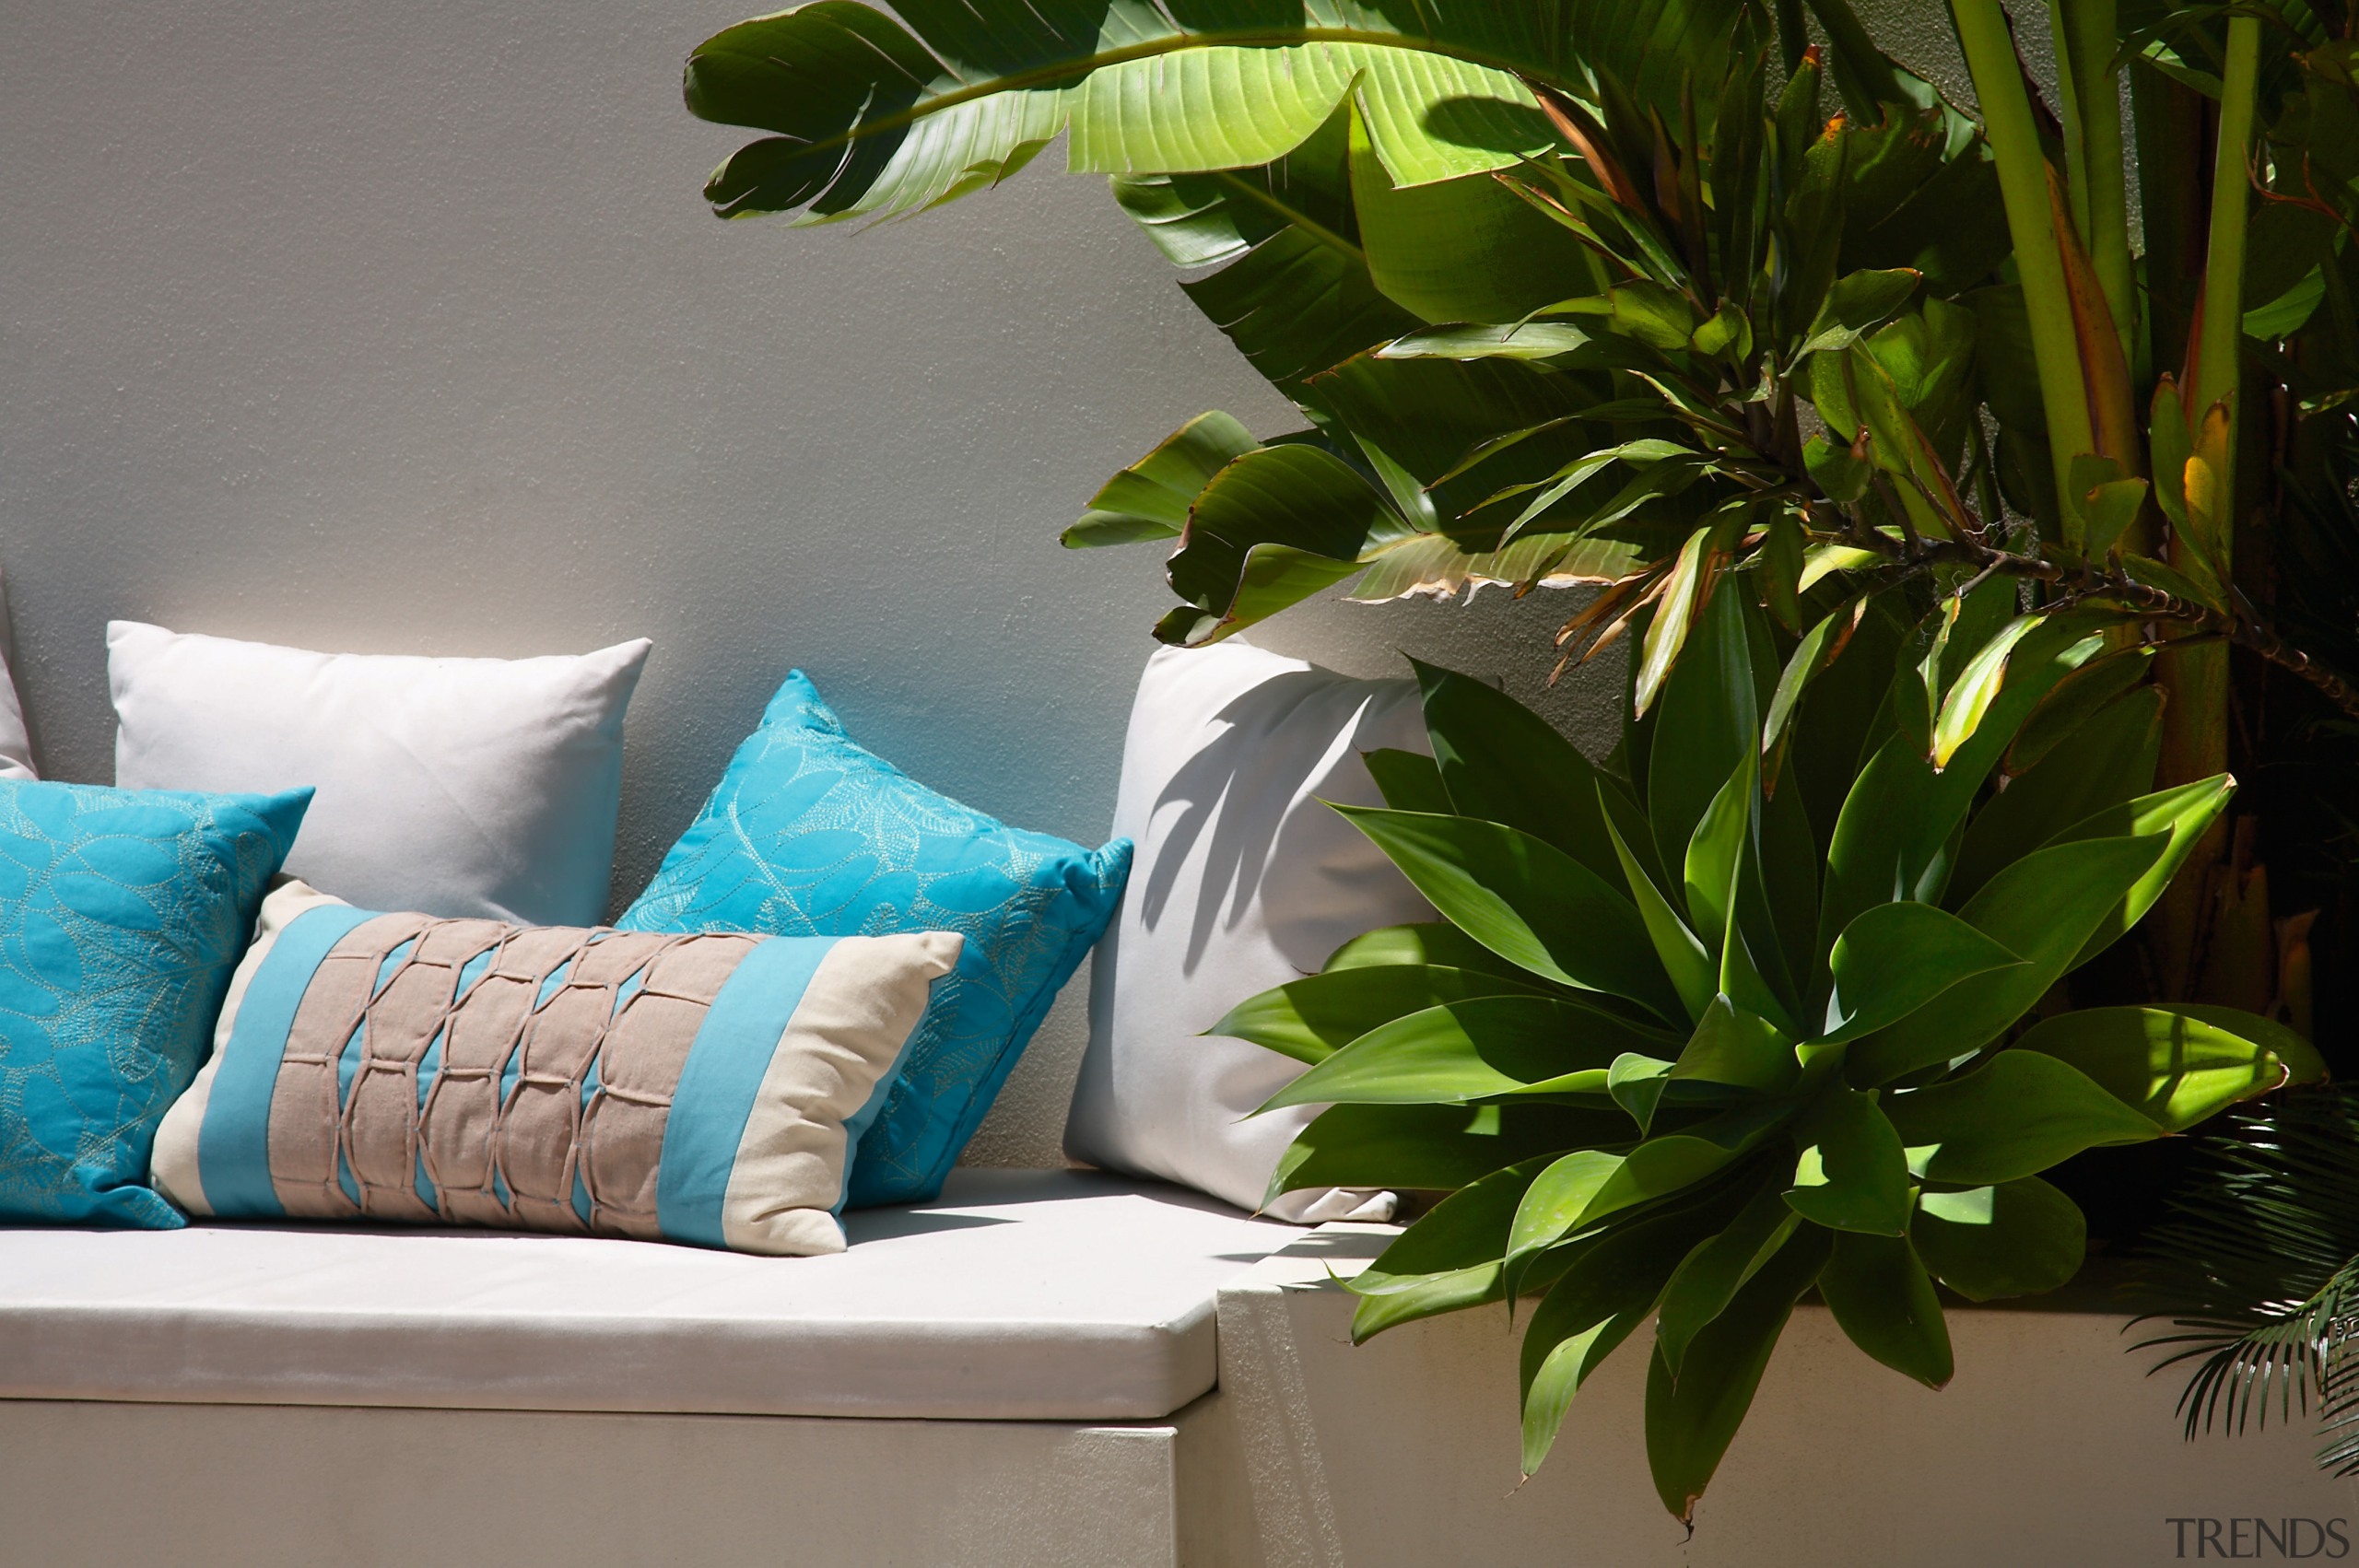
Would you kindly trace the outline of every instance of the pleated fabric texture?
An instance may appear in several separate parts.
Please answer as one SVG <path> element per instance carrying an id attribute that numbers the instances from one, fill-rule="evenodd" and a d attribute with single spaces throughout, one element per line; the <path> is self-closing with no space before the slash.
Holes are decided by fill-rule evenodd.
<path id="1" fill-rule="evenodd" d="M 667 1239 L 776 1256 L 841 1251 L 840 1211 L 857 1144 L 927 1011 L 933 983 L 954 968 L 963 939 L 944 931 L 834 939 L 641 933 L 363 911 L 291 881 L 270 895 L 216 1030 L 214 1055 L 158 1129 L 153 1173 L 159 1190 L 194 1214 L 452 1224 Z"/>

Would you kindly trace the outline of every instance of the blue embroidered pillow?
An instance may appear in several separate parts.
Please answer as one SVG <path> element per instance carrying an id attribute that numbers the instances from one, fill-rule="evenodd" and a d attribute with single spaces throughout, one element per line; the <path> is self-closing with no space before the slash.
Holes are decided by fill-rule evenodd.
<path id="1" fill-rule="evenodd" d="M 1113 913 L 1129 870 L 1132 844 L 1119 839 L 1094 852 L 1053 837 L 1012 828 L 931 790 L 851 742 L 807 678 L 792 672 L 694 822 L 668 853 L 650 886 L 616 923 L 624 930 L 678 931 L 724 930 L 778 935 L 874 935 L 920 930 L 955 931 L 967 939 L 955 972 L 942 982 L 878 1118 L 859 1143 L 849 1192 L 854 1206 L 932 1199 L 1050 1006 Z"/>
<path id="2" fill-rule="evenodd" d="M 147 1184 L 151 1141 L 165 1110 L 194 1078 L 267 884 L 291 848 L 312 792 L 308 787 L 278 795 L 203 794 L 0 779 L 0 1220 L 175 1228 L 185 1220 Z"/>

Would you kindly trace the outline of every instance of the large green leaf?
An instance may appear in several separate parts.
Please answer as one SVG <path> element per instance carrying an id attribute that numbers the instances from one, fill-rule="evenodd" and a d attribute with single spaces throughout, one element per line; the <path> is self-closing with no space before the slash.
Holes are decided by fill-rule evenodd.
<path id="1" fill-rule="evenodd" d="M 1827 1093 L 1802 1120 L 1796 1134 L 1801 1152 L 1784 1201 L 1799 1215 L 1828 1229 L 1896 1237 L 1907 1229 L 1910 1207 L 1909 1175 L 1902 1142 L 1872 1093 L 1837 1088 Z"/>
<path id="2" fill-rule="evenodd" d="M 1456 1190 L 1518 1162 L 1604 1142 L 1627 1141 L 1630 1124 L 1619 1109 L 1588 1110 L 1527 1102 L 1473 1106 L 1340 1104 L 1320 1114 L 1296 1137 L 1273 1172 L 1267 1198 L 1300 1188 L 1348 1187 Z"/>
<path id="3" fill-rule="evenodd" d="M 2086 1224 L 2081 1211 L 2064 1193 L 2037 1177 L 2024 1177 L 2000 1185 L 1920 1194 L 1909 1233 L 1918 1255 L 1935 1279 L 1972 1301 L 2045 1293 L 2067 1283 L 2083 1264 L 2086 1249 Z"/>
<path id="4" fill-rule="evenodd" d="M 1656 1348 L 1673 1375 L 1679 1373 L 1686 1349 L 1699 1331 L 1725 1310 L 1741 1288 L 1778 1251 L 1802 1222 L 1772 1185 L 1759 1189 L 1722 1231 L 1694 1246 L 1663 1288 L 1656 1331 Z"/>
<path id="5" fill-rule="evenodd" d="M 1978 813 L 1968 826 L 1947 894 L 1954 901 L 1968 898 L 2003 866 L 2040 847 L 2068 827 L 2144 793 L 2151 787 L 2161 738 L 2162 690 L 2149 685 L 2131 692 L 2090 716 L 2070 738 L 2058 743 Z"/>
<path id="6" fill-rule="evenodd" d="M 1607 830 L 1624 871 L 1625 881 L 1660 964 L 1668 977 L 1684 1012 L 1676 1015 L 1701 1019 L 1719 989 L 1710 952 L 1658 888 L 1609 813 L 1606 821 Z"/>
<path id="7" fill-rule="evenodd" d="M 1555 1161 L 1537 1176 L 1520 1200 L 1511 1226 L 1508 1253 L 1510 1275 L 1534 1254 L 1623 1211 L 1681 1193 L 1730 1166 L 1776 1124 L 1776 1116 L 1755 1112 L 1727 1114 L 1686 1129 L 1651 1138 L 1624 1153 L 1602 1150 L 1579 1151 Z"/>
<path id="8" fill-rule="evenodd" d="M 1420 320 L 1380 294 L 1371 275 L 1351 202 L 1345 111 L 1282 159 L 1256 168 L 1187 173 L 1116 176 L 1111 184 L 1117 201 L 1173 263 L 1198 274 L 1180 284 L 1193 303 L 1233 341 L 1258 371 L 1291 396 L 1298 394 L 1304 379 L 1416 327 Z"/>
<path id="9" fill-rule="evenodd" d="M 1379 928 L 1349 940 L 1337 949 L 1321 967 L 1323 972 L 1400 965 L 1427 965 L 1473 970 L 1519 979 L 1528 986 L 1534 983 L 1531 972 L 1500 956 L 1447 921 L 1430 921 Z"/>
<path id="10" fill-rule="evenodd" d="M 1383 1023 L 1317 1063 L 1270 1097 L 1262 1109 L 1320 1103 L 1453 1103 L 1522 1092 L 1604 1093 L 1606 1070 L 1621 1053 L 1665 1048 L 1669 1037 L 1593 1007 L 1549 996 L 1493 996 L 1445 1002 Z M 1383 971 L 1350 971 L 1356 978 Z"/>
<path id="11" fill-rule="evenodd" d="M 2155 1123 L 2070 1064 L 2042 1053 L 2008 1050 L 1959 1079 L 1886 1097 L 1885 1111 L 1908 1152 L 1911 1170 L 1927 1180 L 1972 1186 L 2003 1183 L 2032 1176 L 2091 1147 L 2142 1142 L 2161 1135 Z"/>
<path id="12" fill-rule="evenodd" d="M 1374 556 L 1419 536 L 1423 531 L 1399 512 L 1364 476 L 1324 450 L 1303 443 L 1251 450 L 1222 468 L 1197 498 L 1180 545 L 1166 568 L 1172 589 L 1191 608 L 1172 612 L 1156 632 L 1161 640 L 1192 646 L 1226 637 L 1355 575 Z"/>
<path id="13" fill-rule="evenodd" d="M 1192 504 L 1214 475 L 1229 462 L 1262 445 L 1233 416 L 1215 411 L 1198 415 L 1142 459 L 1111 478 L 1091 500 L 1089 511 L 1063 532 L 1062 541 L 1068 547 L 1082 547 L 1178 537 L 1186 527 Z"/>
<path id="14" fill-rule="evenodd" d="M 1944 1387 L 1954 1371 L 1952 1348 L 1941 1305 L 1926 1269 L 1905 1235 L 1846 1234 L 1837 1235 L 1832 1253 L 1816 1283 L 1831 1313 L 1856 1346 L 1879 1362 L 1933 1388 Z"/>
<path id="15" fill-rule="evenodd" d="M 1536 989 L 1536 984 L 1490 973 L 1425 965 L 1395 965 L 1341 970 L 1290 982 L 1246 1000 L 1204 1033 L 1247 1040 L 1307 1063 L 1318 1062 L 1381 1024 L 1444 1003 Z"/>
<path id="16" fill-rule="evenodd" d="M 2032 709 L 2054 685 L 2102 646 L 2082 622 L 2057 616 L 2025 636 L 2007 661 L 2007 678 L 1970 738 L 1963 743 L 1948 766 L 1937 772 L 1907 733 L 1895 733 L 1884 741 L 1852 782 L 1829 845 L 1827 879 L 1820 914 L 1820 946 L 1830 949 L 1836 934 L 1866 907 L 1899 897 L 1937 899 L 1947 876 L 1949 847 L 1985 778 Z"/>
<path id="17" fill-rule="evenodd" d="M 1568 281 L 1588 276 L 1595 263 L 1576 237 L 1487 173 L 1398 189 L 1379 158 L 1362 122 L 1355 117 L 1351 153 L 1352 191 L 1370 275 L 1387 297 L 1429 322 L 1517 321 L 1567 295 Z"/>
<path id="18" fill-rule="evenodd" d="M 2208 1017 L 2161 1005 L 2081 1009 L 2045 1020 L 2027 1032 L 2012 1049 L 2044 1053 L 2068 1062 L 2167 1132 L 2184 1131 L 2239 1101 L 2273 1090 L 2295 1076 L 2322 1076 L 2324 1067 L 2313 1047 L 2292 1030 L 2265 1018 L 2227 1009 L 2205 1009 Z"/>
<path id="19" fill-rule="evenodd" d="M 1502 1292 L 1502 1272 L 1511 1223 L 1525 1191 L 1551 1161 L 1543 1157 L 1497 1170 L 1450 1194 L 1393 1241 L 1366 1270 L 1344 1283 L 1362 1299 L 1356 1309 L 1352 1334 L 1356 1343 L 1399 1324 L 1496 1299 Z"/>
<path id="20" fill-rule="evenodd" d="M 2156 904 L 2236 791 L 2235 778 L 2225 774 L 2149 794 L 2094 814 L 2057 836 L 2057 843 L 2121 835 L 2166 836 L 2166 848 L 2146 872 L 2138 879 L 2086 940 L 2072 963 L 2084 963 L 2125 934 Z"/>
<path id="21" fill-rule="evenodd" d="M 1523 1406 L 1523 1470 L 1535 1472 L 1551 1446 L 1579 1384 L 1640 1324 L 1691 1247 L 1729 1217 L 1725 1201 L 1684 1206 L 1617 1229 L 1575 1250 L 1574 1258 L 1532 1314 L 1521 1345 L 1520 1375 Z"/>
<path id="22" fill-rule="evenodd" d="M 1939 1006 L 1921 1008 L 1888 1029 L 1851 1045 L 1846 1071 L 1855 1083 L 1870 1087 L 1979 1048 L 2020 1019 L 2078 959 L 2091 935 L 2158 861 L 2166 845 L 2161 837 L 2092 838 L 2054 845 L 2016 861 L 1989 881 L 1959 912 L 1962 919 L 2024 960 L 2021 965 L 1989 970 L 1949 989 Z"/>
<path id="23" fill-rule="evenodd" d="M 1337 806 L 1338 810 L 1371 838 L 1441 914 L 1491 950 L 1546 979 L 1622 997 L 1677 1018 L 1678 1001 L 1655 955 L 1637 910 L 1620 894 L 1554 847 L 1510 827 L 1474 819 Z"/>
<path id="24" fill-rule="evenodd" d="M 1611 884 L 1623 873 L 1605 826 L 1598 791 L 1614 788 L 1569 741 L 1531 708 L 1487 684 L 1413 660 L 1421 688 L 1426 724 L 1445 788 L 1456 813 L 1503 824 L 1549 842 Z"/>
<path id="25" fill-rule="evenodd" d="M 1379 748 L 1363 754 L 1363 760 L 1387 807 L 1398 811 L 1447 814 L 1456 813 L 1434 759 L 1426 754 L 1393 748 Z"/>
<path id="26" fill-rule="evenodd" d="M 1837 940 L 1829 961 L 1833 982 L 1820 1039 L 1829 1043 L 1846 1042 L 1896 1024 L 1964 980 L 2024 963 L 2017 955 L 1966 921 L 1930 905 L 1902 901 L 1870 907 L 1854 919 Z"/>
<path id="27" fill-rule="evenodd" d="M 1646 1438 L 1650 1469 L 1661 1500 L 1674 1515 L 1691 1523 L 1694 1510 L 1742 1422 L 1797 1298 L 1815 1281 L 1831 1251 L 1831 1233 L 1804 1225 L 1753 1276 L 1726 1308 L 1690 1342 L 1675 1376 L 1659 1352 L 1651 1362 L 1646 1401 Z"/>

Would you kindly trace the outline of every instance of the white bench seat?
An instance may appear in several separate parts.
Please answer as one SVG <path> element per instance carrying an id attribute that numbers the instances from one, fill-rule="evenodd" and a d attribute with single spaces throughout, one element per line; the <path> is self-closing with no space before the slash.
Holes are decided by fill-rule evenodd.
<path id="1" fill-rule="evenodd" d="M 1215 1385 L 1215 1297 L 1218 1286 L 1303 1234 L 1176 1188 L 1087 1173 L 958 1170 L 934 1204 L 851 1212 L 849 1251 L 817 1258 L 765 1258 L 628 1240 L 466 1232 L 211 1223 L 171 1232 L 0 1229 L 0 1398 L 1081 1422 L 1160 1419 Z"/>

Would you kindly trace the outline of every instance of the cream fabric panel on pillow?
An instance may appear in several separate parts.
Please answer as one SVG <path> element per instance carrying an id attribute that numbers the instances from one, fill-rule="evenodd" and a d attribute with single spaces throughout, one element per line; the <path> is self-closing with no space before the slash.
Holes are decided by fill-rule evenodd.
<path id="1" fill-rule="evenodd" d="M 360 907 L 553 925 L 594 923 L 605 910 L 619 802 L 624 712 L 652 644 L 641 638 L 581 656 L 498 660 L 318 653 L 116 621 L 108 626 L 110 685 L 118 718 L 115 783 L 123 788 L 261 791 L 313 784 L 318 791 L 286 871 Z"/>
<path id="2" fill-rule="evenodd" d="M 0 778 L 31 779 L 38 777 L 30 755 L 29 740 L 8 659 L 10 630 L 4 583 L 0 583 Z"/>
<path id="3" fill-rule="evenodd" d="M 845 1249 L 839 1218 L 856 1147 L 963 937 L 936 931 L 837 938 L 628 932 L 359 910 L 288 880 L 263 900 L 255 938 L 230 984 L 210 1059 L 164 1117 L 152 1153 L 153 1180 L 176 1205 L 199 1215 L 474 1225 L 664 1239 L 768 1255 L 809 1257 Z"/>
<path id="4" fill-rule="evenodd" d="M 1205 649 L 1158 650 L 1143 675 L 1127 733 L 1113 831 L 1137 844 L 1128 892 L 1094 959 L 1090 1036 L 1067 1126 L 1067 1153 L 1088 1163 L 1178 1181 L 1256 1210 L 1281 1153 L 1320 1107 L 1295 1107 L 1242 1120 L 1304 1066 L 1249 1041 L 1198 1036 L 1248 996 L 1318 970 L 1339 945 L 1372 928 L 1436 919 L 1430 907 L 1366 837 L 1320 802 L 1381 804 L 1360 754 L 1383 747 L 1429 751 L 1413 680 L 1358 681 L 1232 639 Z M 1293 1221 L 1390 1217 L 1390 1196 L 1338 1189 L 1289 1193 L 1265 1211 Z"/>

